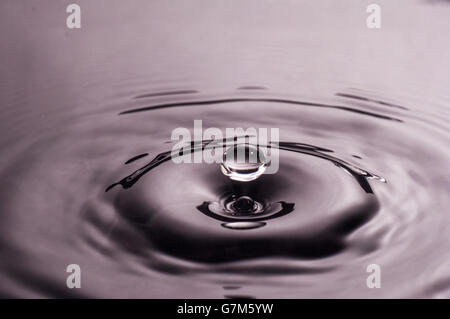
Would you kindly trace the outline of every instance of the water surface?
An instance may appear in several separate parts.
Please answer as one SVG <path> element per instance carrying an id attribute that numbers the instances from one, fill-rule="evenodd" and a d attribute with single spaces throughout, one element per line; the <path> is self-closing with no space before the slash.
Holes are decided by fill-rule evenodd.
<path id="1" fill-rule="evenodd" d="M 70 30 L 65 27 L 65 4 L 45 1 L 3 1 L 0 5 L 0 33 L 3 45 L 0 54 L 0 151 L 0 295 L 8 297 L 93 297 L 188 298 L 236 296 L 292 298 L 448 297 L 450 277 L 449 150 L 450 91 L 448 30 L 450 7 L 441 1 L 378 1 L 382 8 L 382 29 L 370 30 L 365 27 L 365 4 L 358 1 L 189 1 L 99 1 L 78 1 L 82 9 L 82 29 Z M 194 120 L 202 119 L 204 127 L 280 128 L 280 172 L 245 183 L 228 179 L 217 164 L 174 164 L 167 155 L 171 133 L 175 127 L 193 128 Z M 382 266 L 382 289 L 366 288 L 366 266 L 373 263 Z M 78 263 L 82 270 L 82 289 L 66 288 L 66 265 Z"/>

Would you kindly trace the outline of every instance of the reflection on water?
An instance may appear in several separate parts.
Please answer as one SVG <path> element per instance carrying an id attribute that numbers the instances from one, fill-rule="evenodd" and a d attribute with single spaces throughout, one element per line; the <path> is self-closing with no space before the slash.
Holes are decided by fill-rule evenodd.
<path id="1" fill-rule="evenodd" d="M 322 3 L 260 1 L 211 3 L 197 2 L 172 4 L 134 0 L 129 3 L 108 2 L 108 12 L 101 9 L 103 2 L 80 1 L 84 18 L 81 30 L 67 30 L 60 21 L 65 4 L 31 6 L 23 1 L 1 3 L 0 31 L 3 41 L 0 92 L 1 105 L 0 172 L 3 181 L 0 193 L 0 296 L 17 297 L 291 297 L 448 297 L 450 272 L 448 199 L 449 179 L 449 45 L 444 31 L 449 28 L 448 6 L 435 6 L 426 1 L 380 2 L 384 14 L 382 30 L 365 28 L 365 6 L 357 2 L 326 1 Z M 171 159 L 170 131 L 178 127 L 191 128 L 195 119 L 202 119 L 204 127 L 280 128 L 280 166 L 277 175 L 260 174 L 265 166 L 264 158 L 254 167 L 239 167 L 230 161 L 220 164 L 175 164 Z M 66 286 L 66 265 L 78 263 L 82 270 L 82 289 L 69 290 Z M 373 263 L 382 266 L 382 289 L 366 288 L 366 266 Z M 193 145 L 191 152 L 202 152 L 208 141 Z M 231 139 L 221 141 L 230 151 L 236 147 Z"/>

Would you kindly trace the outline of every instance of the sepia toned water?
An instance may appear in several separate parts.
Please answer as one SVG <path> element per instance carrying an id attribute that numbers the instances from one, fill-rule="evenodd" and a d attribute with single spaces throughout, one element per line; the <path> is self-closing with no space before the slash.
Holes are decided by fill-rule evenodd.
<path id="1" fill-rule="evenodd" d="M 0 177 L 0 297 L 189 298 L 450 298 L 450 43 L 448 39 L 450 6 L 447 1 L 377 1 L 382 9 L 382 29 L 375 30 L 366 28 L 366 3 L 359 1 L 138 1 L 81 1 L 82 28 L 71 30 L 66 27 L 66 4 L 54 1 L 2 1 L 0 5 Z M 280 128 L 280 170 L 246 183 L 230 179 L 221 172 L 220 164 L 174 164 L 166 154 L 172 149 L 171 132 L 178 127 L 193 128 L 194 120 L 203 120 L 203 128 Z M 68 264 L 81 266 L 81 289 L 69 289 L 66 285 Z M 375 263 L 381 268 L 381 288 L 368 289 L 366 267 Z"/>

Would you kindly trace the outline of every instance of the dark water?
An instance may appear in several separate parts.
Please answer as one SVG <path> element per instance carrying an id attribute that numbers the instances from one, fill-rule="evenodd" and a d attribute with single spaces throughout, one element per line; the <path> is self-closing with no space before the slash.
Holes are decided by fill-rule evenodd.
<path id="1" fill-rule="evenodd" d="M 449 167 L 450 44 L 447 40 L 450 9 L 444 2 L 408 1 L 396 4 L 382 0 L 383 24 L 380 30 L 368 30 L 365 25 L 365 5 L 357 1 L 326 1 L 321 4 L 289 1 L 195 1 L 170 4 L 165 1 L 80 1 L 83 19 L 81 30 L 65 29 L 65 5 L 48 2 L 5 1 L 0 4 L 2 48 L 0 52 L 1 151 L 0 228 L 0 295 L 11 297 L 213 297 L 236 296 L 284 298 L 321 297 L 444 297 L 450 296 Z M 172 129 L 180 127 L 192 128 L 194 120 L 201 119 L 204 127 L 280 128 L 280 172 L 245 183 L 232 180 L 222 173 L 219 164 L 174 164 L 170 159 Z M 373 263 L 382 266 L 382 289 L 366 288 L 366 266 Z M 82 289 L 66 288 L 66 265 L 78 263 L 82 270 Z"/>

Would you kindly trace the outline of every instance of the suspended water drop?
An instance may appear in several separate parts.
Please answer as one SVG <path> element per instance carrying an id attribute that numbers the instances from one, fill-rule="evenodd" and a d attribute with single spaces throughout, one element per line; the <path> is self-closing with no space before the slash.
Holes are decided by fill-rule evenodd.
<path id="1" fill-rule="evenodd" d="M 252 181 L 260 177 L 265 171 L 269 163 L 261 150 L 257 147 L 247 144 L 237 144 L 227 149 L 223 157 L 223 161 L 221 165 L 221 170 L 223 174 L 229 177 L 233 180 L 244 182 Z"/>

